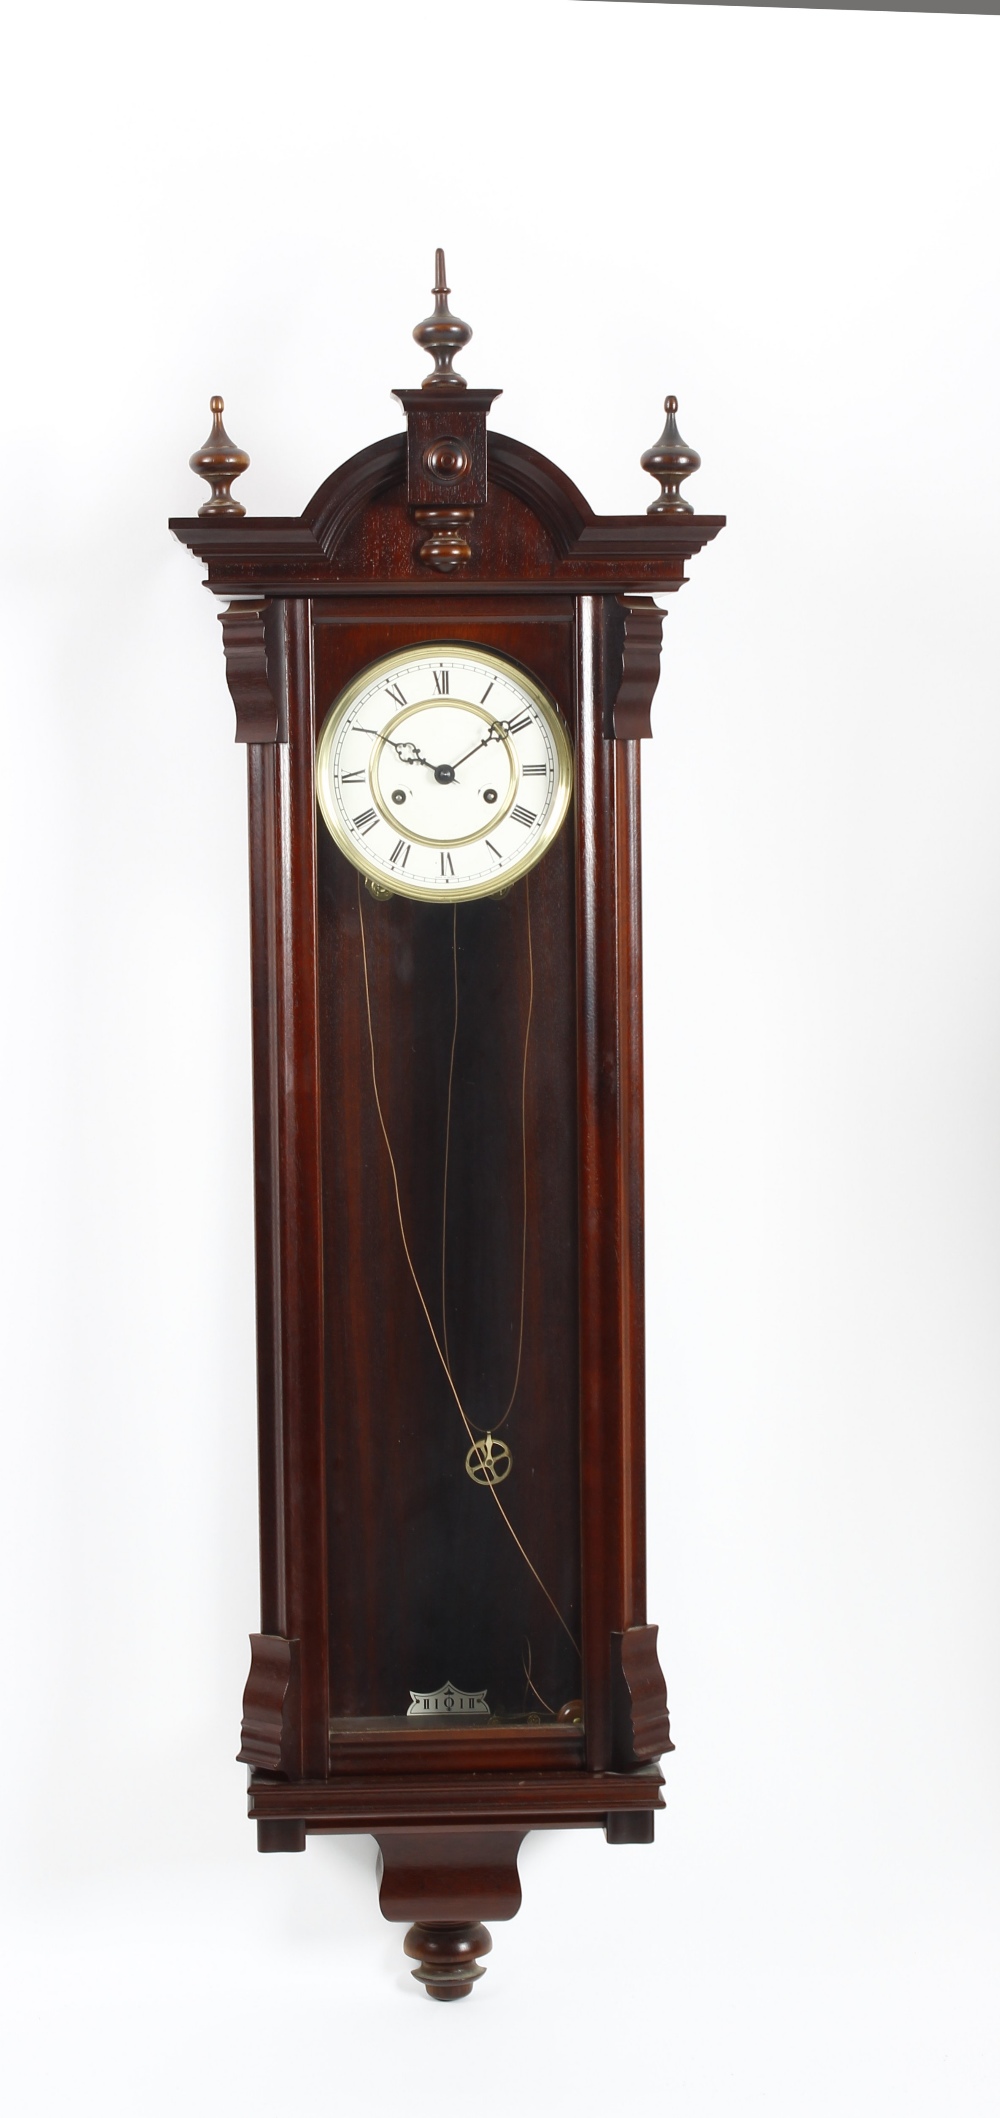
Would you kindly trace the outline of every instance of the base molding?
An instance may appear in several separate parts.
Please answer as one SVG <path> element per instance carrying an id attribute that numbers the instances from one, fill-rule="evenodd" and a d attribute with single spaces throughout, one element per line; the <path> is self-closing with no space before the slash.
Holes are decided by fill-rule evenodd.
<path id="1" fill-rule="evenodd" d="M 304 1819 L 307 1831 L 368 1831 L 381 1841 L 382 1834 L 435 1830 L 451 1839 L 456 1832 L 519 1832 L 522 1839 L 529 1828 L 603 1827 L 608 1812 L 662 1809 L 662 1772 L 654 1762 L 620 1772 L 596 1773 L 577 1771 L 431 1773 L 388 1776 L 339 1775 L 325 1781 L 299 1779 L 289 1782 L 253 1770 L 248 1789 L 248 1812 L 256 1821 L 265 1818 Z"/>
<path id="2" fill-rule="evenodd" d="M 413 1975 L 433 2000 L 466 1998 L 486 1968 L 477 1960 L 491 1952 L 492 1940 L 484 1921 L 513 1919 L 522 1901 L 517 1855 L 530 1828 L 601 1826 L 612 1845 L 647 1844 L 652 1840 L 655 1808 L 662 1807 L 662 1776 L 654 1764 L 625 1773 L 531 1775 L 470 1775 L 464 1782 L 438 1774 L 360 1786 L 342 1782 L 285 1782 L 255 1770 L 250 1776 L 249 1801 L 261 1852 L 301 1851 L 308 1833 L 369 1831 L 378 1843 L 379 1906 L 385 1919 L 409 1923 L 403 1951 L 413 1960 Z"/>

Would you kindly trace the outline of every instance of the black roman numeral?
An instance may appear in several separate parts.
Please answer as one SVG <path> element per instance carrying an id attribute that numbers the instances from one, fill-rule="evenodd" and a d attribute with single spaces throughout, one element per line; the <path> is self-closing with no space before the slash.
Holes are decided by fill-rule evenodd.
<path id="1" fill-rule="evenodd" d="M 511 811 L 511 817 L 524 826 L 530 826 L 536 821 L 537 813 L 528 810 L 520 805 L 514 805 Z"/>
<path id="2" fill-rule="evenodd" d="M 354 771 L 341 773 L 340 778 L 342 783 L 363 782 L 365 777 L 364 770 L 356 770 Z"/>
<path id="3" fill-rule="evenodd" d="M 398 684 L 391 683 L 387 683 L 385 688 L 387 695 L 393 699 L 400 707 L 405 706 L 406 701 Z"/>
<path id="4" fill-rule="evenodd" d="M 484 704 L 495 684 L 496 679 L 492 679 L 482 697 L 480 704 Z"/>
<path id="5" fill-rule="evenodd" d="M 496 847 L 487 838 L 485 843 L 488 848 L 495 856 L 498 860 L 502 860 L 502 856 Z"/>
<path id="6" fill-rule="evenodd" d="M 376 811 L 372 808 L 368 808 L 355 817 L 353 821 L 355 828 L 361 831 L 361 835 L 366 835 L 378 820 Z"/>
<path id="7" fill-rule="evenodd" d="M 547 766 L 543 763 L 529 763 L 522 766 L 522 776 L 545 776 L 547 772 Z"/>
<path id="8" fill-rule="evenodd" d="M 442 878 L 449 876 L 454 876 L 454 868 L 451 854 L 441 850 L 440 855 L 441 870 L 440 870 Z"/>
<path id="9" fill-rule="evenodd" d="M 433 673 L 435 688 L 439 695 L 449 695 L 449 672 L 446 668 Z"/>
<path id="10" fill-rule="evenodd" d="M 406 867 L 411 844 L 400 837 L 390 855 L 390 862 L 394 864 L 398 863 L 402 869 Z"/>
<path id="11" fill-rule="evenodd" d="M 532 723 L 532 715 L 528 713 L 524 713 L 519 718 L 508 724 L 508 734 L 513 734 L 521 731 Z"/>

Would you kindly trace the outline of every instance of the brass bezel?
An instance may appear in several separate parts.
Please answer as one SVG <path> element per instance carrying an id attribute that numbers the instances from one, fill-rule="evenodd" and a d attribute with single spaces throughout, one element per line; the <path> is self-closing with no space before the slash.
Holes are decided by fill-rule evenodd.
<path id="1" fill-rule="evenodd" d="M 539 682 L 513 659 L 469 641 L 414 642 L 365 666 L 340 692 L 324 716 L 317 745 L 315 770 L 317 802 L 324 822 L 336 844 L 359 873 L 387 893 L 423 902 L 451 904 L 495 895 L 529 872 L 548 851 L 566 818 L 573 792 L 573 754 L 569 734 L 555 701 Z M 474 661 L 514 680 L 538 710 L 550 734 L 556 759 L 556 782 L 548 815 L 537 838 L 518 858 L 495 873 L 471 883 L 442 882 L 435 886 L 411 882 L 403 876 L 388 878 L 384 865 L 365 860 L 363 851 L 346 828 L 327 784 L 330 761 L 339 729 L 359 696 L 380 678 L 415 660 L 447 659 L 454 656 Z M 382 806 L 368 772 L 368 786 L 381 812 Z M 401 831 L 415 845 L 429 842 Z M 495 823 L 491 819 L 481 836 L 485 839 Z"/>

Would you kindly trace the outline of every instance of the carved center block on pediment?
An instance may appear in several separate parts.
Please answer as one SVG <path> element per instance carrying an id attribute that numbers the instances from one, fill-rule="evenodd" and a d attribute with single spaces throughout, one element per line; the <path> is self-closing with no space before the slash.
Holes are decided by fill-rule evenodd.
<path id="1" fill-rule="evenodd" d="M 410 506 L 483 506 L 487 499 L 487 413 L 500 390 L 470 390 L 445 398 L 417 390 L 398 389 L 394 393 L 407 415 L 407 501 Z"/>

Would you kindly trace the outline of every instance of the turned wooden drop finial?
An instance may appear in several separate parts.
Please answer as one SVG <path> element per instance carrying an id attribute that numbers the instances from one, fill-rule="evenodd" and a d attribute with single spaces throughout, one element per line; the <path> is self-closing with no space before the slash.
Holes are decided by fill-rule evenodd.
<path id="1" fill-rule="evenodd" d="M 434 370 L 423 380 L 422 389 L 467 389 L 466 380 L 452 370 L 452 360 L 473 335 L 469 325 L 452 314 L 448 305 L 449 288 L 446 283 L 444 250 L 438 247 L 435 258 L 434 312 L 413 328 L 413 338 L 434 357 Z"/>
<path id="2" fill-rule="evenodd" d="M 660 483 L 660 495 L 647 507 L 647 513 L 658 515 L 680 515 L 694 511 L 691 503 L 680 495 L 680 484 L 700 467 L 701 457 L 680 436 L 676 421 L 678 401 L 671 393 L 665 400 L 666 419 L 662 433 L 655 444 L 644 452 L 640 460 L 643 468 Z"/>
<path id="3" fill-rule="evenodd" d="M 444 2002 L 466 1997 L 471 1993 L 474 1982 L 484 1975 L 486 1967 L 475 1960 L 492 1951 L 492 1938 L 487 1928 L 479 1922 L 436 1922 L 415 1922 L 404 1937 L 403 1948 L 406 1955 L 417 1960 L 411 1975 L 423 1985 L 428 1997 Z"/>
<path id="4" fill-rule="evenodd" d="M 231 483 L 249 467 L 250 459 L 247 453 L 236 445 L 227 434 L 222 421 L 225 400 L 217 394 L 209 400 L 214 422 L 206 443 L 189 458 L 190 468 L 210 484 L 211 496 L 198 511 L 199 517 L 224 516 L 243 517 L 247 509 L 231 495 Z"/>

